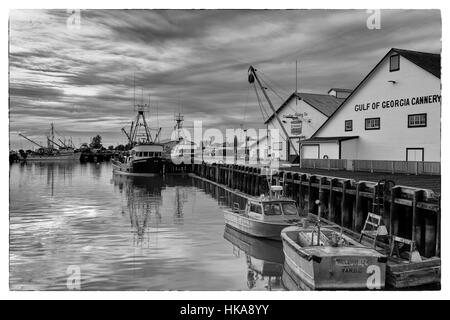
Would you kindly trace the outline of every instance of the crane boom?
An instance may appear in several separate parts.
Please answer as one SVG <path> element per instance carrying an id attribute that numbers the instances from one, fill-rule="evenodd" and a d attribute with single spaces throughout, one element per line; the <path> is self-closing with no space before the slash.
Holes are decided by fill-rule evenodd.
<path id="1" fill-rule="evenodd" d="M 46 148 L 36 142 L 30 139 L 24 135 L 20 133 L 19 132 L 19 136 L 23 137 L 24 138 L 34 144 L 40 147 L 40 148 L 44 148 L 44 149 Z"/>
<path id="2" fill-rule="evenodd" d="M 53 139 L 48 138 L 47 137 L 48 141 L 57 146 L 60 148 L 64 148 L 63 147 L 52 140 Z"/>
<path id="3" fill-rule="evenodd" d="M 155 143 L 158 138 L 160 134 L 162 128 L 160 127 L 154 139 L 154 141 Z"/>
<path id="4" fill-rule="evenodd" d="M 260 87 L 266 99 L 282 130 L 290 144 L 296 155 L 299 155 L 297 149 L 294 144 L 289 137 L 288 133 L 284 126 L 275 109 L 264 87 L 261 83 L 256 73 L 256 71 L 253 66 L 250 66 L 248 72 L 249 70 L 249 79 L 248 79 L 250 83 L 253 83 L 255 79 Z"/>
<path id="5" fill-rule="evenodd" d="M 63 146 L 67 148 L 68 147 L 62 140 L 58 138 L 58 139 L 63 145 Z"/>
<path id="6" fill-rule="evenodd" d="M 128 134 L 124 128 L 121 128 L 121 129 L 123 132 L 127 137 L 130 143 L 131 143 L 131 138 L 129 134 Z"/>

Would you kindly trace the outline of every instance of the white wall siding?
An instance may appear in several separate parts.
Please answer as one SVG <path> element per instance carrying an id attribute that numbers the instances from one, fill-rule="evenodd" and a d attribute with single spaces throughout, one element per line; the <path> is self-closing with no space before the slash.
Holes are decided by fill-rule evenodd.
<path id="1" fill-rule="evenodd" d="M 341 159 L 358 159 L 358 152 L 357 154 L 358 147 L 358 143 L 359 143 L 358 139 L 353 139 L 349 140 L 341 141 Z"/>
<path id="2" fill-rule="evenodd" d="M 283 117 L 287 115 L 294 115 L 295 113 L 304 114 L 306 113 L 302 126 L 302 135 L 305 139 L 310 138 L 327 119 L 325 115 L 302 100 L 297 100 L 297 104 L 296 104 L 295 98 L 290 100 L 286 106 L 278 113 L 280 120 L 285 121 L 284 126 L 291 137 L 296 137 L 291 134 L 291 123 L 292 119 Z M 280 150 L 280 154 L 281 160 L 287 160 L 287 138 L 281 129 L 277 119 L 274 116 L 269 123 L 268 129 L 278 129 L 280 134 L 280 142 L 282 142 L 282 150 Z M 299 151 L 298 138 L 293 140 L 296 149 Z M 295 156 L 295 151 L 290 147 L 290 154 Z"/>
<path id="3" fill-rule="evenodd" d="M 431 74 L 408 60 L 400 56 L 400 71 L 389 72 L 389 56 L 384 60 L 372 74 L 332 117 L 316 135 L 318 137 L 347 136 L 359 136 L 358 141 L 342 143 L 342 159 L 355 155 L 356 159 L 371 160 L 406 160 L 406 148 L 424 148 L 424 161 L 440 161 L 440 128 L 441 106 L 440 102 L 412 105 L 412 98 L 431 95 L 440 95 L 440 79 Z M 427 126 L 420 128 L 408 128 L 408 114 L 427 113 Z M 380 130 L 365 130 L 365 118 L 380 117 Z M 409 98 L 409 106 L 383 107 L 383 102 L 393 100 Z M 345 131 L 345 120 L 353 120 L 353 131 Z M 362 111 L 355 111 L 355 106 L 360 105 L 366 106 L 369 102 L 369 108 Z M 372 104 L 379 102 L 378 107 L 372 108 Z M 395 84 L 388 81 L 395 81 Z"/>
<path id="4" fill-rule="evenodd" d="M 322 159 L 326 158 L 327 159 L 338 159 L 339 157 L 339 143 L 335 142 L 328 142 L 326 143 L 321 143 L 320 146 L 320 158 Z"/>

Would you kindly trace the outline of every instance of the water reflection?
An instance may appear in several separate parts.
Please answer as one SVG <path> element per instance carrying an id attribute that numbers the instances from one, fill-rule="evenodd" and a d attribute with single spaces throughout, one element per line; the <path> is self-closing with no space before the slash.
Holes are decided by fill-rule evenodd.
<path id="1" fill-rule="evenodd" d="M 111 165 L 107 163 L 98 164 L 62 163 L 45 163 L 11 164 L 10 172 L 10 289 L 15 290 L 67 290 L 67 266 L 79 266 L 82 274 L 81 290 L 247 290 L 280 289 L 279 268 L 280 261 L 270 256 L 270 251 L 263 250 L 263 257 L 256 249 L 259 245 L 233 234 L 240 241 L 238 246 L 224 239 L 224 221 L 221 207 L 238 201 L 245 202 L 217 187 L 186 176 L 168 176 L 141 179 L 113 176 Z M 243 243 L 248 243 L 249 247 L 246 253 Z M 232 254 L 233 247 L 236 255 Z"/>
<path id="2" fill-rule="evenodd" d="M 284 258 L 281 242 L 277 241 L 261 239 L 249 236 L 225 225 L 224 238 L 233 245 L 233 254 L 238 257 L 245 254 L 245 259 L 247 266 L 247 285 L 248 289 L 253 289 L 259 281 L 264 283 L 263 285 L 266 290 L 282 289 L 281 280 Z"/>
<path id="3" fill-rule="evenodd" d="M 163 204 L 162 192 L 167 188 L 174 188 L 173 213 L 173 223 L 178 224 L 183 224 L 183 206 L 188 198 L 188 193 L 186 187 L 190 185 L 190 179 L 176 179 L 172 176 L 155 176 L 150 179 L 147 177 L 131 177 L 118 175 L 114 175 L 111 181 L 124 197 L 125 204 L 122 200 L 122 206 L 121 210 L 122 214 L 128 213 L 131 227 L 131 231 L 134 236 L 133 243 L 140 246 L 145 244 L 149 247 L 149 231 L 151 227 L 157 230 L 162 221 L 161 208 Z M 184 181 L 185 187 L 181 185 Z"/>

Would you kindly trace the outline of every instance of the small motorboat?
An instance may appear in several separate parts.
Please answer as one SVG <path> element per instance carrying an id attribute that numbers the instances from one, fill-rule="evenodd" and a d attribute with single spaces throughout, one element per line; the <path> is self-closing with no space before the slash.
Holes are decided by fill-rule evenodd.
<path id="1" fill-rule="evenodd" d="M 282 186 L 271 186 L 271 196 L 249 197 L 245 209 L 241 210 L 238 204 L 231 210 L 225 210 L 224 215 L 225 223 L 231 227 L 249 235 L 276 240 L 281 240 L 281 232 L 284 228 L 301 222 L 301 218 L 299 214 L 299 210 L 295 201 L 281 196 Z"/>
<path id="2" fill-rule="evenodd" d="M 385 285 L 385 278 L 387 257 L 374 249 L 367 247 L 347 236 L 336 226 L 323 226 L 319 225 L 308 227 L 296 226 L 291 226 L 282 230 L 281 234 L 285 259 L 285 263 L 291 271 L 291 277 L 304 284 L 312 290 L 325 290 L 352 289 L 356 290 L 373 289 L 383 289 Z"/>

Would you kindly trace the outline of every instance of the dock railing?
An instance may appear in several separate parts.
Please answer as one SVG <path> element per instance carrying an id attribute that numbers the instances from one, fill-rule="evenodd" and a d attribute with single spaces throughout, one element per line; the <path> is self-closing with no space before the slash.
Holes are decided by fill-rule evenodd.
<path id="1" fill-rule="evenodd" d="M 359 160 L 337 159 L 302 159 L 300 168 L 335 170 L 340 170 L 357 171 L 377 173 L 389 173 L 394 174 L 398 173 L 420 175 L 441 175 L 441 162 L 410 161 L 373 160 Z"/>

